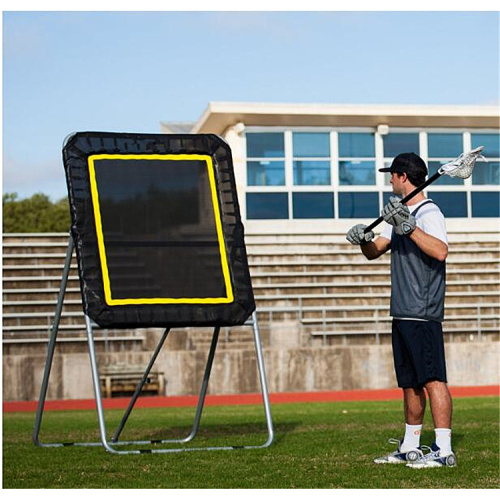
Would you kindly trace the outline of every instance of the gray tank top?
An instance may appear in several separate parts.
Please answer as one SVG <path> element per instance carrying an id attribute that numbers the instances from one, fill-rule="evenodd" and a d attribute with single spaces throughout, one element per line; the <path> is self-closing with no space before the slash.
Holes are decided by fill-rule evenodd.
<path id="1" fill-rule="evenodd" d="M 398 235 L 392 230 L 391 245 L 391 292 L 390 313 L 392 317 L 421 319 L 425 320 L 443 322 L 444 316 L 446 262 L 441 262 L 429 256 L 419 249 L 417 245 L 408 237 Z M 413 214 L 418 220 L 417 213 L 423 206 L 434 202 L 430 200 L 417 207 Z"/>

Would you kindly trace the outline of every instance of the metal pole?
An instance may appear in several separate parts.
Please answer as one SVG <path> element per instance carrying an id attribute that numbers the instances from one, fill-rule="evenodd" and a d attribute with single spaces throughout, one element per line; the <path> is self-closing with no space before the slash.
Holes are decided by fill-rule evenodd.
<path id="1" fill-rule="evenodd" d="M 48 387 L 48 383 L 54 355 L 58 331 L 69 274 L 74 245 L 74 241 L 70 233 L 59 293 L 58 296 L 54 319 L 48 345 L 46 362 L 42 382 L 36 415 L 35 424 L 32 436 L 32 440 L 36 446 L 43 446 L 39 441 L 39 435 L 45 403 Z"/>
<path id="2" fill-rule="evenodd" d="M 124 414 L 119 426 L 116 431 L 112 439 L 113 444 L 117 442 L 119 437 L 137 400 L 142 389 L 147 380 L 148 376 L 165 341 L 170 330 L 168 327 L 163 334 L 145 371 L 140 382 L 138 384 L 135 390 L 128 407 Z"/>
<path id="3" fill-rule="evenodd" d="M 216 326 L 214 330 L 208 358 L 201 389 L 194 422 L 191 433 L 184 439 L 180 442 L 189 442 L 195 437 L 198 430 L 204 405 L 207 390 L 212 366 L 219 335 L 220 327 Z"/>
<path id="4" fill-rule="evenodd" d="M 106 435 L 106 430 L 100 385 L 99 375 L 96 356 L 92 327 L 90 318 L 86 315 L 85 316 L 86 327 L 91 367 L 95 396 L 97 414 L 99 427 L 100 431 L 101 441 L 106 450 L 115 453 L 117 451 L 108 446 Z"/>
<path id="5" fill-rule="evenodd" d="M 256 312 L 254 311 L 252 315 L 253 327 L 254 336 L 258 367 L 263 399 L 267 426 L 268 430 L 268 439 L 265 444 L 260 447 L 267 447 L 271 445 L 274 439 L 274 431 L 270 406 L 269 396 L 265 371 L 262 348 Z"/>

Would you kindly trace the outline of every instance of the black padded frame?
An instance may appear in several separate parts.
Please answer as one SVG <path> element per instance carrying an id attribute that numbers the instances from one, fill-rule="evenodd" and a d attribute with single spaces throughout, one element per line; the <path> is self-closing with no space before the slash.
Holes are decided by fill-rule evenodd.
<path id="1" fill-rule="evenodd" d="M 230 326 L 243 324 L 256 309 L 249 271 L 244 238 L 244 230 L 240 215 L 230 147 L 224 140 L 214 134 L 146 134 L 91 132 L 80 132 L 70 135 L 63 148 L 63 158 L 68 188 L 71 216 L 71 233 L 75 243 L 84 313 L 103 328 L 170 327 L 201 326 Z M 201 155 L 210 156 L 214 175 L 224 244 L 232 290 L 232 300 L 227 303 L 172 303 L 115 305 L 106 300 L 105 290 L 92 193 L 91 177 L 89 170 L 89 156 L 106 155 Z"/>

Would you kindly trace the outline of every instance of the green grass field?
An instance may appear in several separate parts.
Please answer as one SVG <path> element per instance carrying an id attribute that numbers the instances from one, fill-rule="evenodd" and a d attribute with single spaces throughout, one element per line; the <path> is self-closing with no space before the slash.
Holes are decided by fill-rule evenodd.
<path id="1" fill-rule="evenodd" d="M 35 416 L 30 413 L 7 413 L 3 415 L 3 488 L 445 488 L 498 488 L 500 484 L 499 473 L 499 399 L 495 397 L 454 399 L 453 443 L 458 462 L 458 468 L 415 470 L 402 466 L 372 464 L 373 457 L 393 450 L 387 438 L 401 438 L 403 430 L 402 405 L 400 401 L 281 404 L 271 407 L 277 440 L 270 448 L 253 450 L 216 451 L 198 451 L 170 454 L 113 455 L 98 447 L 35 448 L 30 440 Z M 205 407 L 198 437 L 191 446 L 218 445 L 262 444 L 267 436 L 262 406 Z M 194 408 L 171 408 L 167 409 L 135 409 L 121 438 L 126 439 L 174 438 L 187 436 L 192 426 Z M 41 441 L 97 440 L 97 424 L 95 411 L 45 412 L 41 436 Z M 421 443 L 430 445 L 434 437 L 428 411 Z M 121 418 L 122 411 L 106 411 L 108 430 L 112 431 Z"/>

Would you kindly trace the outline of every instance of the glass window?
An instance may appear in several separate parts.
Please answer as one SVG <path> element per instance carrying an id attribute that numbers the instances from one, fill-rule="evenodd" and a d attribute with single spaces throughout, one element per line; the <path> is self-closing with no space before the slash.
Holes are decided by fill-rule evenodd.
<path id="1" fill-rule="evenodd" d="M 293 153 L 294 157 L 330 157 L 330 137 L 329 133 L 293 133 Z"/>
<path id="2" fill-rule="evenodd" d="M 288 193 L 247 193 L 246 197 L 247 207 L 247 219 L 288 219 Z"/>
<path id="3" fill-rule="evenodd" d="M 500 158 L 500 134 L 471 134 L 471 141 L 473 149 L 480 146 L 484 146 L 483 156 L 491 158 Z"/>
<path id="4" fill-rule="evenodd" d="M 247 149 L 247 157 L 250 158 L 285 157 L 284 148 L 284 133 L 246 133 Z"/>
<path id="5" fill-rule="evenodd" d="M 293 193 L 293 216 L 295 219 L 322 218 L 334 218 L 334 206 L 333 193 L 317 193 L 301 192 L 299 193 Z"/>
<path id="6" fill-rule="evenodd" d="M 500 192 L 472 192 L 472 217 L 500 217 Z"/>
<path id="7" fill-rule="evenodd" d="M 339 195 L 339 218 L 377 218 L 380 214 L 378 197 L 378 193 L 345 192 L 341 192 Z"/>
<path id="8" fill-rule="evenodd" d="M 401 153 L 412 152 L 419 154 L 419 133 L 390 133 L 390 134 L 383 136 L 384 152 L 384 157 L 389 158 L 393 158 Z"/>
<path id="9" fill-rule="evenodd" d="M 464 180 L 460 178 L 456 177 L 451 177 L 448 175 L 441 175 L 437 180 L 432 183 L 438 185 L 464 185 Z M 447 161 L 429 161 L 428 164 L 429 178 L 433 175 L 438 171 L 441 166 L 447 163 Z"/>
<path id="10" fill-rule="evenodd" d="M 339 157 L 343 158 L 344 157 L 375 157 L 375 147 L 374 134 L 370 133 L 339 133 Z"/>
<path id="11" fill-rule="evenodd" d="M 465 192 L 434 192 L 429 193 L 429 198 L 433 200 L 438 205 L 445 217 L 467 217 L 467 198 Z"/>
<path id="12" fill-rule="evenodd" d="M 259 186 L 257 185 L 268 186 L 285 185 L 285 165 L 283 161 L 247 161 L 247 182 L 249 186 Z"/>
<path id="13" fill-rule="evenodd" d="M 447 134 L 443 133 L 428 133 L 428 157 L 445 158 L 455 158 L 463 152 L 463 138 L 462 134 L 451 133 Z"/>
<path id="14" fill-rule="evenodd" d="M 330 185 L 330 161 L 321 161 L 295 160 L 293 164 L 294 185 Z"/>
<path id="15" fill-rule="evenodd" d="M 339 181 L 340 185 L 375 185 L 375 161 L 339 161 Z"/>
<path id="16" fill-rule="evenodd" d="M 496 162 L 490 161 L 489 162 L 477 161 L 472 176 L 472 184 L 477 185 L 499 185 L 500 182 L 499 177 L 500 166 L 500 162 Z"/>

